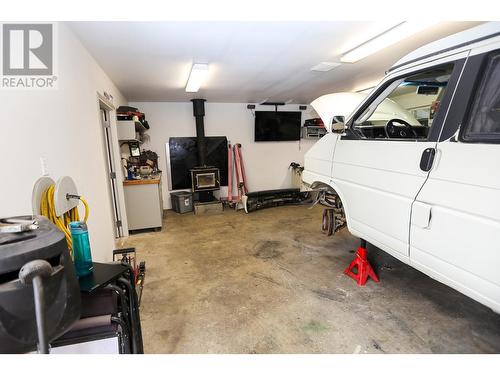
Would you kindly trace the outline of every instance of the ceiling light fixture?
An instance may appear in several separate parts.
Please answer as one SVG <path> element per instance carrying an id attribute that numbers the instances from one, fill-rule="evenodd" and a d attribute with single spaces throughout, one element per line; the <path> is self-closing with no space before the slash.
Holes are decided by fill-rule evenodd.
<path id="1" fill-rule="evenodd" d="M 364 58 L 388 47 L 417 33 L 427 28 L 436 22 L 428 22 L 406 21 L 398 24 L 367 41 L 348 51 L 343 54 L 340 59 L 342 62 L 349 63 L 354 63 Z"/>
<path id="2" fill-rule="evenodd" d="M 205 81 L 208 75 L 208 64 L 201 64 L 197 63 L 193 64 L 185 89 L 186 92 L 198 92 L 201 86 Z"/>
<path id="3" fill-rule="evenodd" d="M 321 72 L 326 72 L 331 70 L 341 65 L 341 63 L 335 62 L 322 62 L 312 67 L 311 68 L 310 70 L 312 71 Z"/>

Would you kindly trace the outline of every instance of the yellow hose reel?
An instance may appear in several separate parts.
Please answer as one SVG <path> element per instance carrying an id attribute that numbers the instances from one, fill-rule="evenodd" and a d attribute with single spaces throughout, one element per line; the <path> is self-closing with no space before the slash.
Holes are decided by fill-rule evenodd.
<path id="1" fill-rule="evenodd" d="M 85 199 L 77 194 L 76 187 L 73 181 L 70 177 L 66 176 L 59 179 L 57 183 L 48 177 L 41 177 L 35 184 L 32 199 L 33 213 L 43 215 L 53 222 L 65 235 L 69 250 L 72 251 L 72 243 L 71 234 L 68 226 L 71 221 L 80 221 L 78 206 L 80 200 L 85 208 L 85 215 L 83 221 L 86 222 L 89 214 L 89 207 Z"/>

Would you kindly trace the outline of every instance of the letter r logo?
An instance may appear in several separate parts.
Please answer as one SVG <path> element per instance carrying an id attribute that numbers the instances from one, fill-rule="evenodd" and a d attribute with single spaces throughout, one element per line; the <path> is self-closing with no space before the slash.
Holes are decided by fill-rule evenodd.
<path id="1" fill-rule="evenodd" d="M 3 36 L 3 75 L 53 75 L 53 33 L 52 24 L 4 24 L 2 32 Z"/>

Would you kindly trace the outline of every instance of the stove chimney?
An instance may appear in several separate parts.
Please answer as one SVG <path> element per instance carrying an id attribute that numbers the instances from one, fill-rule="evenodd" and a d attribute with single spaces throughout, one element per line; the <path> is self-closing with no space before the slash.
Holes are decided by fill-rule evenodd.
<path id="1" fill-rule="evenodd" d="M 198 148 L 198 160 L 199 166 L 206 166 L 206 146 L 204 124 L 204 118 L 205 112 L 204 105 L 205 99 L 192 99 L 193 107 L 193 114 L 195 118 L 196 124 L 196 133 Z"/>

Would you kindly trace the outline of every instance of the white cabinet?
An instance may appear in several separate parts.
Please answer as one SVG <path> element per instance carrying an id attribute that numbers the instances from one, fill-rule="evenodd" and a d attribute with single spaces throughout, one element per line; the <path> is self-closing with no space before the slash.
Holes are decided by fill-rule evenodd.
<path id="1" fill-rule="evenodd" d="M 161 192 L 161 181 L 159 177 L 155 179 L 124 181 L 124 189 L 128 226 L 128 230 L 133 230 L 153 228 L 161 228 L 162 224 L 163 210 Z"/>
<path id="2" fill-rule="evenodd" d="M 117 128 L 118 140 L 122 141 L 131 140 L 136 140 L 135 122 L 133 121 L 117 121 Z"/>
<path id="3" fill-rule="evenodd" d="M 137 121 L 127 120 L 121 120 L 117 122 L 117 128 L 118 140 L 121 141 L 140 140 L 139 134 L 142 134 L 146 129 L 141 123 Z"/>

